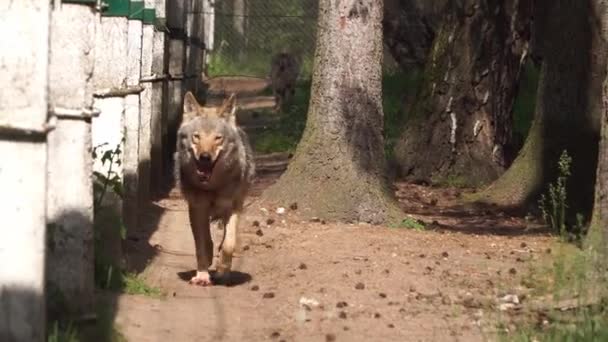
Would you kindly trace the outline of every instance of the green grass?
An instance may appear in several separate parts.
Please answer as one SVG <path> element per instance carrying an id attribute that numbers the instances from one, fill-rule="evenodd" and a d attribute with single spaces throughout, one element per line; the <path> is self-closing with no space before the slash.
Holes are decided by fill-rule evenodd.
<path id="1" fill-rule="evenodd" d="M 165 296 L 161 289 L 147 285 L 144 280 L 144 279 L 137 275 L 132 273 L 124 273 L 122 279 L 122 285 L 123 283 L 122 291 L 127 294 L 136 295 L 142 295 L 154 298 L 161 298 Z"/>
<path id="2" fill-rule="evenodd" d="M 303 81 L 298 83 L 295 96 L 292 105 L 281 114 L 281 118 L 276 126 L 253 136 L 255 150 L 262 153 L 281 152 L 294 152 L 305 128 L 310 94 L 311 81 Z M 394 145 L 399 137 L 405 117 L 403 106 L 404 98 L 412 98 L 419 83 L 421 73 L 416 70 L 408 73 L 396 71 L 385 74 L 383 80 L 383 101 L 384 115 L 385 149 L 387 156 L 391 156 Z M 268 90 L 263 94 L 268 96 L 272 92 Z"/>
<path id="3" fill-rule="evenodd" d="M 75 325 L 71 322 L 63 324 L 58 321 L 55 321 L 49 325 L 48 330 L 47 338 L 47 342 L 80 342 L 79 332 Z"/>
<path id="4" fill-rule="evenodd" d="M 425 223 L 421 221 L 413 218 L 411 217 L 406 217 L 406 218 L 402 220 L 399 224 L 392 226 L 392 228 L 397 228 L 410 229 L 418 231 L 424 231 L 426 228 Z"/>
<path id="5" fill-rule="evenodd" d="M 529 274 L 522 278 L 522 285 L 532 289 L 531 298 L 551 298 L 555 301 L 574 298 L 578 307 L 568 311 L 552 310 L 546 313 L 546 324 L 527 321 L 519 323 L 515 332 L 500 335 L 502 341 L 512 341 L 608 341 L 608 281 L 606 272 L 605 263 L 598 262 L 598 256 L 588 250 L 582 250 L 571 244 L 558 241 L 553 246 L 551 255 L 544 257 L 540 264 L 530 268 Z"/>
<path id="6" fill-rule="evenodd" d="M 237 57 L 230 53 L 220 53 L 222 52 L 211 55 L 208 70 L 209 76 L 235 75 L 246 76 L 267 77 L 270 73 L 272 55 L 264 52 L 256 53 L 250 52 L 244 57 L 242 61 Z M 313 60 L 311 56 L 306 56 L 301 60 L 300 71 L 300 78 L 303 79 L 309 78 L 312 73 Z"/>
<path id="7" fill-rule="evenodd" d="M 305 127 L 310 95 L 310 81 L 302 81 L 297 84 L 295 95 L 291 105 L 283 112 L 279 114 L 280 118 L 278 122 L 275 126 L 256 134 L 252 138 L 254 145 L 254 149 L 258 152 L 265 153 L 294 151 L 301 137 Z M 261 116 L 266 115 L 262 111 Z"/>

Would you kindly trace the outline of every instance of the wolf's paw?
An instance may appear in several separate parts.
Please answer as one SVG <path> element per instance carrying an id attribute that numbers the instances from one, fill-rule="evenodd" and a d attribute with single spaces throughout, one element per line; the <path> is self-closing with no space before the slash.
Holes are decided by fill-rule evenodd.
<path id="1" fill-rule="evenodd" d="M 199 272 L 197 271 L 196 275 L 190 279 L 189 284 L 193 285 L 204 286 L 211 286 L 212 284 L 210 276 L 208 272 Z"/>
<path id="2" fill-rule="evenodd" d="M 218 265 L 217 267 L 216 276 L 219 278 L 223 278 L 230 274 L 231 270 L 231 267 Z"/>

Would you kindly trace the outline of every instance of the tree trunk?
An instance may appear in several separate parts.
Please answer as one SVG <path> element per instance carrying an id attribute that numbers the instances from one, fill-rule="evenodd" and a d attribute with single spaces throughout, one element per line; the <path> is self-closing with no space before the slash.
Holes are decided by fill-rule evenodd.
<path id="1" fill-rule="evenodd" d="M 536 200 L 541 192 L 545 191 L 546 184 L 555 180 L 559 156 L 564 149 L 573 157 L 572 176 L 570 177 L 568 198 L 570 214 L 589 213 L 593 205 L 594 177 L 596 167 L 602 92 L 602 83 L 606 75 L 605 68 L 606 45 L 600 36 L 601 29 L 595 19 L 595 9 L 591 6 L 592 0 L 543 0 L 538 2 L 535 11 L 535 35 L 542 64 L 536 104 L 536 117 L 525 143 L 517 158 L 506 173 L 476 199 L 509 207 L 521 207 Z"/>
<path id="2" fill-rule="evenodd" d="M 405 1 L 399 0 L 386 0 L 385 3 L 383 27 L 384 29 L 384 41 L 392 56 L 402 69 L 409 68 L 413 66 L 420 67 L 424 66 L 429 51 L 432 45 L 448 0 L 409 0 Z"/>
<path id="3" fill-rule="evenodd" d="M 280 180 L 265 192 L 265 198 L 284 206 L 296 201 L 309 215 L 344 221 L 360 221 L 379 224 L 398 217 L 399 211 L 389 189 L 386 177 L 382 135 L 383 121 L 381 78 L 383 0 L 320 0 L 319 19 L 311 98 L 306 128 L 293 160 Z"/>
<path id="4" fill-rule="evenodd" d="M 592 220 L 588 234 L 585 241 L 587 246 L 599 252 L 601 257 L 598 263 L 605 268 L 608 257 L 608 76 L 604 83 L 602 97 L 601 120 L 601 132 L 598 153 L 597 168 L 595 190 L 595 197 Z M 598 9 L 600 21 L 603 27 L 608 27 L 608 13 L 605 8 Z M 604 57 L 605 58 L 597 63 L 603 62 L 604 68 L 608 68 L 608 58 Z M 602 30 L 602 34 L 604 41 L 608 41 L 608 32 Z"/>
<path id="5" fill-rule="evenodd" d="M 423 82 L 404 131 L 396 147 L 395 153 L 401 176 L 436 183 L 451 179 L 465 185 L 479 185 L 496 179 L 509 163 L 509 151 L 511 139 L 512 109 L 516 94 L 519 77 L 528 48 L 530 36 L 531 5 L 529 0 L 469 0 L 459 3 L 452 2 L 446 10 L 446 16 L 437 33 L 426 66 Z"/>
<path id="6" fill-rule="evenodd" d="M 246 26 L 246 4 L 245 0 L 234 0 L 233 5 L 233 25 L 234 31 L 237 37 L 238 51 L 238 57 L 240 61 L 244 61 L 246 56 L 247 46 L 247 40 L 245 28 Z"/>

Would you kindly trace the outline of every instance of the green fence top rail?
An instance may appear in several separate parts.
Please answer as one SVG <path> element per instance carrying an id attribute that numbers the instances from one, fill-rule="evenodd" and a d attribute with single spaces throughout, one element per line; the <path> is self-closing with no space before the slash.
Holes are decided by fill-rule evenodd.
<path id="1" fill-rule="evenodd" d="M 142 1 L 131 1 L 130 3 L 128 19 L 135 20 L 143 20 L 144 16 L 144 2 Z"/>
<path id="2" fill-rule="evenodd" d="M 130 4 L 130 0 L 101 0 L 107 4 L 107 6 L 102 13 L 103 16 L 115 16 L 113 17 L 120 16 L 127 17 L 129 14 Z"/>
<path id="3" fill-rule="evenodd" d="M 156 12 L 154 8 L 145 8 L 143 11 L 143 23 L 146 24 L 151 25 L 155 24 L 156 18 Z"/>

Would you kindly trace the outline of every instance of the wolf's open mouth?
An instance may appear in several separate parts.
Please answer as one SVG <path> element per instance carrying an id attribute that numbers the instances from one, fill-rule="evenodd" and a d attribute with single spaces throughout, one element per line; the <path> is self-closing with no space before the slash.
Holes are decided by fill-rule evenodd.
<path id="1" fill-rule="evenodd" d="M 215 165 L 219 159 L 221 154 L 219 155 L 218 155 L 214 161 L 213 161 L 209 159 L 205 160 L 199 159 L 195 159 L 197 176 L 199 177 L 199 180 L 205 182 L 209 180 L 212 174 Z"/>

